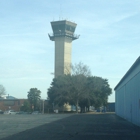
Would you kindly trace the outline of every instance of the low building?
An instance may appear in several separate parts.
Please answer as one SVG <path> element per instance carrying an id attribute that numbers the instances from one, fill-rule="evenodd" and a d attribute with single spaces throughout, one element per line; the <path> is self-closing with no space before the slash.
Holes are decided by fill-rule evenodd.
<path id="1" fill-rule="evenodd" d="M 113 101 L 112 103 L 108 103 L 106 109 L 107 112 L 115 112 L 115 103 Z"/>
<path id="2" fill-rule="evenodd" d="M 120 81 L 117 85 L 114 90 L 115 90 L 115 101 L 116 99 L 115 106 L 115 110 L 116 114 L 137 125 L 140 126 L 140 57 L 139 57 L 127 72 Z"/>
<path id="3" fill-rule="evenodd" d="M 11 96 L 6 96 L 8 97 L 0 98 L 0 110 L 4 111 L 9 110 L 20 111 L 20 108 L 23 104 L 25 100 L 28 100 L 26 99 L 17 99 Z"/>

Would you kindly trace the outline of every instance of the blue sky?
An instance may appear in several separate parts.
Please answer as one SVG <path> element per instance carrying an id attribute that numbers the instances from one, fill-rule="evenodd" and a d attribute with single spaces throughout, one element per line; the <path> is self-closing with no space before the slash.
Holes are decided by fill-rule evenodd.
<path id="1" fill-rule="evenodd" d="M 72 48 L 72 64 L 82 62 L 90 67 L 93 76 L 100 76 L 108 79 L 111 87 L 113 89 L 132 65 L 139 55 L 140 49 L 140 1 L 138 0 L 91 0 L 82 1 L 78 0 L 77 1 L 71 0 L 30 0 L 0 0 L 0 82 L 6 89 L 7 94 L 11 95 L 18 98 L 27 98 L 27 93 L 29 89 L 35 87 L 42 91 L 41 96 L 44 100 L 47 96 L 47 90 L 49 87 L 53 77 L 52 73 L 54 72 L 54 42 L 49 40 L 48 33 L 52 33 L 50 22 L 54 20 L 66 19 L 77 23 L 76 34 L 80 34 L 80 39 L 73 41 Z M 115 101 L 115 94 L 114 93 L 109 97 L 109 101 L 111 102 Z"/>

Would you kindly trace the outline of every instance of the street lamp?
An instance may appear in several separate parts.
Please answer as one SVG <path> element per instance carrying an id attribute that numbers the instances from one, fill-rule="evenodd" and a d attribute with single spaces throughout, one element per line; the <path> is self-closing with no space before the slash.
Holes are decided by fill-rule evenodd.
<path id="1" fill-rule="evenodd" d="M 42 100 L 43 102 L 42 114 L 44 114 L 44 100 Z"/>
<path id="2" fill-rule="evenodd" d="M 54 102 L 52 103 L 53 107 L 53 113 L 54 111 Z"/>
<path id="3" fill-rule="evenodd" d="M 48 104 L 50 99 L 51 98 L 47 97 L 47 106 Z M 49 113 L 49 105 L 48 107 L 48 115 Z"/>

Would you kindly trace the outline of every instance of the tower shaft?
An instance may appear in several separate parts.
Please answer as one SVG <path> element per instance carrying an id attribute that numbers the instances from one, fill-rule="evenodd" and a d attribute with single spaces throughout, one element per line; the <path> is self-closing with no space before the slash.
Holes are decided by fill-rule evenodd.
<path id="1" fill-rule="evenodd" d="M 58 37 L 60 38 L 55 38 L 55 77 L 60 76 L 58 75 L 69 74 L 71 71 L 70 67 L 71 63 L 71 55 L 72 43 L 72 39 L 70 38 L 62 37 Z"/>

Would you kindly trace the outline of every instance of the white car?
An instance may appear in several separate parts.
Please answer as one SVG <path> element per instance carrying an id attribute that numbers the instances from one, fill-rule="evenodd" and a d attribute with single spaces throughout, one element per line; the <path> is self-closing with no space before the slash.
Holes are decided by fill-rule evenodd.
<path id="1" fill-rule="evenodd" d="M 8 110 L 3 113 L 5 114 L 14 115 L 12 114 L 16 115 L 14 114 L 18 113 L 13 110 Z"/>

